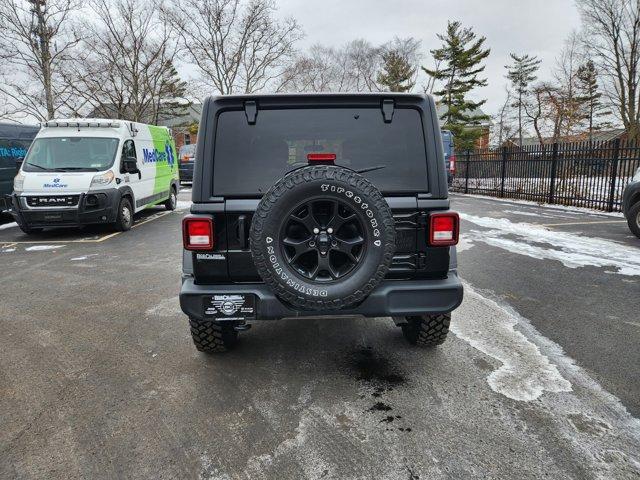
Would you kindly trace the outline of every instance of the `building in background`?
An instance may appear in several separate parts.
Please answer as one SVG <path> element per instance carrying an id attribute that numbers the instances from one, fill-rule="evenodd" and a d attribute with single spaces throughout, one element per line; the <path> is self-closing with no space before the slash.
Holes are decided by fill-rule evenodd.
<path id="1" fill-rule="evenodd" d="M 484 113 L 480 108 L 479 108 L 469 112 L 465 112 L 466 115 L 472 117 L 485 117 L 476 125 L 471 126 L 470 128 L 479 129 L 481 133 L 475 144 L 475 148 L 486 148 L 489 146 L 490 130 L 492 124 L 489 116 Z M 437 114 L 441 124 L 441 128 L 446 128 L 442 124 L 442 117 L 447 113 L 447 106 L 440 103 L 436 105 Z"/>

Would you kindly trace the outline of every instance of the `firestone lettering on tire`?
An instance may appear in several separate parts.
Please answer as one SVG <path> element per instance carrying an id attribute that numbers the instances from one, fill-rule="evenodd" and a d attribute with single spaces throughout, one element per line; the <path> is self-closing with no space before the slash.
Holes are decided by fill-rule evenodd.
<path id="1" fill-rule="evenodd" d="M 362 198 L 359 196 L 354 196 L 354 193 L 341 187 L 336 187 L 335 185 L 323 184 L 320 186 L 322 192 L 330 191 L 345 195 L 349 199 L 356 203 L 365 214 L 367 217 L 372 228 L 372 233 L 374 237 L 380 237 L 380 230 L 377 228 L 379 224 L 368 204 L 362 202 Z M 373 241 L 374 246 L 380 247 L 382 244 L 380 240 Z"/>

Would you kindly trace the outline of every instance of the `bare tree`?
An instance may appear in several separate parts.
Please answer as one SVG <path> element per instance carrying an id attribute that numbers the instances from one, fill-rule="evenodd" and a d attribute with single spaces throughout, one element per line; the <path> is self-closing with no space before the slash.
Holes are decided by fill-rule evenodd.
<path id="1" fill-rule="evenodd" d="M 290 18 L 280 21 L 276 17 L 275 3 L 270 0 L 251 0 L 246 3 L 236 0 L 171 0 L 171 5 L 164 10 L 176 24 L 189 62 L 196 66 L 202 81 L 220 94 L 249 93 L 264 90 L 279 83 L 295 52 L 294 45 L 302 36 L 301 28 L 295 20 Z"/>
<path id="2" fill-rule="evenodd" d="M 42 120 L 52 119 L 59 109 L 69 98 L 70 91 L 60 78 L 64 63 L 71 57 L 74 48 L 80 40 L 72 20 L 72 14 L 80 6 L 80 0 L 1 0 L 0 5 L 0 58 L 4 63 L 0 79 L 0 95 L 6 98 L 6 114 L 14 116 L 30 116 Z"/>
<path id="3" fill-rule="evenodd" d="M 318 92 L 333 91 L 337 92 L 350 91 L 379 91 L 380 89 L 376 81 L 381 65 L 380 49 L 373 46 L 365 40 L 359 39 L 350 42 L 342 47 L 338 48 L 316 45 L 312 46 L 307 53 L 298 56 L 286 71 L 278 90 L 283 91 Z"/>
<path id="4" fill-rule="evenodd" d="M 582 109 L 582 101 L 578 93 L 578 69 L 584 58 L 584 54 L 581 50 L 582 41 L 576 32 L 572 32 L 566 41 L 556 63 L 554 71 L 554 76 L 557 84 L 552 92 L 558 104 L 556 123 L 557 121 L 557 134 L 560 136 L 566 136 L 577 133 L 577 131 L 583 118 Z M 545 89 L 549 92 L 549 87 Z"/>
<path id="5" fill-rule="evenodd" d="M 427 75 L 427 83 L 423 87 L 424 93 L 432 94 L 435 88 L 437 81 L 441 73 L 441 69 L 442 61 L 434 58 L 433 63 L 433 67 L 427 70 L 434 72 L 434 75 Z"/>
<path id="6" fill-rule="evenodd" d="M 577 4 L 583 20 L 587 43 L 586 47 L 593 53 L 598 65 L 606 94 L 611 102 L 631 139 L 640 139 L 640 2 L 636 0 L 578 0 Z"/>
<path id="7" fill-rule="evenodd" d="M 177 35 L 174 26 L 158 13 L 160 4 L 139 0 L 92 0 L 90 6 L 96 20 L 91 26 L 92 34 L 85 39 L 75 60 L 68 70 L 67 81 L 72 85 L 77 96 L 83 100 L 85 110 L 90 108 L 93 115 L 98 116 L 125 118 L 130 120 L 156 123 L 164 116 L 180 114 L 186 109 L 185 97 L 186 85 L 178 76 L 174 64 L 178 49 Z"/>
<path id="8" fill-rule="evenodd" d="M 507 140 L 514 129 L 511 120 L 510 110 L 512 102 L 512 91 L 505 85 L 505 100 L 498 111 L 496 115 L 494 115 L 493 119 L 498 129 L 494 129 L 495 135 L 494 143 L 501 147 L 506 140 Z"/>
<path id="9" fill-rule="evenodd" d="M 543 125 L 547 118 L 546 113 L 546 99 L 549 88 L 547 84 L 541 83 L 543 84 L 534 85 L 531 89 L 522 105 L 526 116 L 531 123 L 540 145 L 545 143 L 543 132 Z"/>

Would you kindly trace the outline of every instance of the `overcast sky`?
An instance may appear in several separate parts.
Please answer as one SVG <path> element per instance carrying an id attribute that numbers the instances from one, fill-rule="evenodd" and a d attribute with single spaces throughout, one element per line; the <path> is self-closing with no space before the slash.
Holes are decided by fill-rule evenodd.
<path id="1" fill-rule="evenodd" d="M 435 34 L 445 32 L 447 20 L 457 20 L 487 38 L 486 45 L 491 48 L 491 53 L 486 62 L 486 75 L 489 85 L 477 93 L 488 100 L 484 111 L 492 114 L 496 112 L 504 98 L 505 72 L 504 66 L 509 62 L 509 52 L 534 54 L 543 60 L 540 75 L 541 80 L 547 78 L 565 40 L 572 30 L 579 29 L 580 19 L 573 0 L 342 0 L 276 0 L 279 8 L 279 16 L 292 16 L 300 22 L 306 35 L 299 47 L 305 48 L 315 43 L 338 46 L 357 38 L 364 38 L 375 44 L 382 44 L 395 36 L 404 37 L 411 36 L 421 40 L 425 64 L 431 61 L 429 51 L 441 45 Z"/>

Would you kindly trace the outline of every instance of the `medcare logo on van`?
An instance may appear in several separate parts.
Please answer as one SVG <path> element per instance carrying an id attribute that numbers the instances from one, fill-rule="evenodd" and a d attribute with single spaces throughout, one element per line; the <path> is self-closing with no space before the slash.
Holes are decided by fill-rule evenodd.
<path id="1" fill-rule="evenodd" d="M 45 188 L 64 188 L 68 187 L 68 184 L 66 184 L 60 183 L 62 179 L 58 178 L 54 178 L 51 183 L 44 183 L 43 186 Z"/>
<path id="2" fill-rule="evenodd" d="M 164 151 L 158 150 L 157 148 L 149 149 L 143 148 L 143 163 L 152 163 L 167 162 L 171 167 L 175 163 L 175 159 L 171 145 L 169 141 L 165 141 Z"/>

